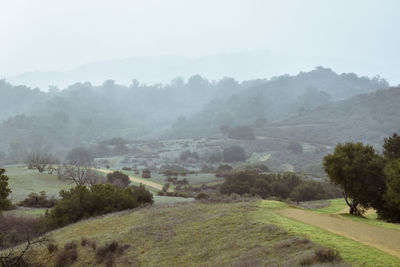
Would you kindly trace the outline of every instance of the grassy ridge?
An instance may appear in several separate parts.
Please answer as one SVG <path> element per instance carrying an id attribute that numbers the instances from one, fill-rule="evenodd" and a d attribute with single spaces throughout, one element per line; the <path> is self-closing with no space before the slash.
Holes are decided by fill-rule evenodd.
<path id="1" fill-rule="evenodd" d="M 74 240 L 79 244 L 81 237 L 96 241 L 99 247 L 110 241 L 116 240 L 121 244 L 129 244 L 129 249 L 116 259 L 117 265 L 126 266 L 251 266 L 277 265 L 282 266 L 296 266 L 303 259 L 312 256 L 316 246 L 309 241 L 297 238 L 269 222 L 256 222 L 251 215 L 258 209 L 257 202 L 244 202 L 205 204 L 197 202 L 179 204 L 162 208 L 156 207 L 145 208 L 132 212 L 123 212 L 81 222 L 66 227 L 51 233 L 52 238 L 62 247 L 66 242 Z M 86 247 L 78 246 L 78 260 L 75 266 L 95 266 L 95 252 Z M 48 258 L 49 254 L 44 247 L 34 253 L 37 258 L 41 256 Z"/>

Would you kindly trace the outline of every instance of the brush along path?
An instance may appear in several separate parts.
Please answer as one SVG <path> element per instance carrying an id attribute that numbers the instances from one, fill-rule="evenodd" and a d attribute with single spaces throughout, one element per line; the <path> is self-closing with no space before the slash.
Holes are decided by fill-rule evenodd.
<path id="1" fill-rule="evenodd" d="M 277 211 L 278 214 L 295 220 L 321 228 L 328 231 L 345 237 L 359 242 L 383 251 L 400 259 L 400 231 L 379 227 L 358 222 L 348 219 L 336 214 L 323 214 L 315 212 L 294 208 L 286 208 Z"/>
<path id="2" fill-rule="evenodd" d="M 153 188 L 161 191 L 163 186 L 159 184 L 148 180 L 133 176 L 129 175 L 129 179 L 134 182 L 138 183 L 142 183 L 142 184 Z M 110 173 L 114 172 L 113 170 L 97 169 L 99 171 L 107 174 Z"/>

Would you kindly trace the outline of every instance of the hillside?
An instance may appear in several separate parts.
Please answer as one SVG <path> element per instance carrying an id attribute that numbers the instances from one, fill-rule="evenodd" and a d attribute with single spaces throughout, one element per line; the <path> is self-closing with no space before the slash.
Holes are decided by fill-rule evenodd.
<path id="1" fill-rule="evenodd" d="M 353 141 L 360 141 L 379 146 L 385 137 L 400 131 L 400 109 L 397 107 L 400 102 L 400 87 L 394 87 L 387 90 L 380 90 L 373 93 L 357 95 L 349 99 L 326 105 L 320 106 L 314 109 L 306 111 L 287 119 L 267 125 L 258 130 L 258 134 L 279 138 L 289 138 L 307 142 L 311 142 L 329 145 L 334 145 L 338 142 Z"/>
<path id="2" fill-rule="evenodd" d="M 34 259 L 40 262 L 47 261 L 47 266 L 53 266 L 62 252 L 65 244 L 75 242 L 77 246 L 77 258 L 73 266 L 92 266 L 102 264 L 121 266 L 261 266 L 269 265 L 290 266 L 309 266 L 314 263 L 327 264 L 327 258 L 317 253 L 321 246 L 337 248 L 344 261 L 355 266 L 398 266 L 399 260 L 379 250 L 322 229 L 295 221 L 279 215 L 277 211 L 287 207 L 284 203 L 269 201 L 257 202 L 251 201 L 227 203 L 188 203 L 171 206 L 157 206 L 113 214 L 80 222 L 49 233 L 54 243 L 58 245 L 58 252 L 49 253 L 45 247 L 38 247 L 32 255 Z M 347 266 L 341 262 L 334 262 L 333 266 Z M 104 244 L 113 244 L 114 250 Z"/>

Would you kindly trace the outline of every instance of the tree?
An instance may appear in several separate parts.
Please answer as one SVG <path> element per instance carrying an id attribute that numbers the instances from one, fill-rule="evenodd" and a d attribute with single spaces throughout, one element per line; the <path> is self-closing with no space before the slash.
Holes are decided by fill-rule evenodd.
<path id="1" fill-rule="evenodd" d="M 11 190 L 8 186 L 8 176 L 5 175 L 5 169 L 1 169 L 0 167 L 0 211 L 9 209 L 11 205 L 10 199 L 9 201 L 8 197 L 11 192 Z"/>
<path id="2" fill-rule="evenodd" d="M 59 166 L 57 170 L 58 176 L 60 180 L 69 180 L 78 185 L 87 185 L 92 186 L 96 184 L 104 183 L 104 177 L 97 172 L 88 165 L 72 164 L 64 164 L 63 166 Z"/>
<path id="3" fill-rule="evenodd" d="M 117 171 L 116 171 L 112 173 L 108 173 L 106 177 L 108 183 L 119 187 L 127 187 L 130 185 L 130 181 L 129 176 L 121 172 Z"/>
<path id="4" fill-rule="evenodd" d="M 30 155 L 28 159 L 28 164 L 29 168 L 33 169 L 34 168 L 41 172 L 45 171 L 47 166 L 52 163 L 52 158 L 51 154 L 44 154 L 37 153 Z"/>
<path id="5" fill-rule="evenodd" d="M 386 159 L 390 160 L 396 159 L 400 158 L 400 136 L 396 133 L 395 132 L 392 136 L 384 139 L 383 149 L 383 153 Z"/>
<path id="6" fill-rule="evenodd" d="M 386 175 L 386 180 L 387 190 L 383 197 L 384 201 L 384 207 L 377 209 L 378 216 L 382 219 L 393 222 L 400 222 L 400 158 L 390 162 L 386 164 L 384 171 Z"/>
<path id="7" fill-rule="evenodd" d="M 335 148 L 334 153 L 324 157 L 323 164 L 325 170 L 329 177 L 331 182 L 338 185 L 342 188 L 345 201 L 350 208 L 350 214 L 361 215 L 364 208 L 373 207 L 377 209 L 383 206 L 383 202 L 382 197 L 386 189 L 385 180 L 383 170 L 385 162 L 382 157 L 375 153 L 375 151 L 371 146 L 360 143 L 347 143 L 343 144 L 338 144 Z"/>
<path id="8" fill-rule="evenodd" d="M 68 162 L 70 163 L 84 165 L 88 165 L 92 163 L 93 161 L 93 156 L 91 152 L 87 149 L 83 147 L 75 147 L 68 153 L 67 158 Z"/>
<path id="9" fill-rule="evenodd" d="M 238 146 L 230 146 L 232 147 L 225 148 L 223 151 L 223 158 L 225 162 L 233 162 L 244 161 L 246 158 L 246 154 L 244 149 Z"/>

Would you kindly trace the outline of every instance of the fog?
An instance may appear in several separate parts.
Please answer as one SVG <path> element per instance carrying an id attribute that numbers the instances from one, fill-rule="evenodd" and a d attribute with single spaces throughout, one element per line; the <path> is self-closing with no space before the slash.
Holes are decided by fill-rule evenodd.
<path id="1" fill-rule="evenodd" d="M 179 75 L 186 78 L 198 73 L 211 79 L 218 79 L 224 76 L 232 76 L 239 80 L 269 77 L 284 73 L 295 74 L 302 70 L 310 70 L 320 65 L 332 68 L 339 72 L 354 72 L 372 77 L 378 74 L 394 85 L 399 83 L 400 36 L 396 32 L 399 26 L 398 17 L 399 1 L 260 1 L 180 1 L 176 0 L 166 1 L 55 1 L 3 0 L 0 4 L 0 77 L 6 78 L 14 84 L 24 84 L 46 90 L 48 85 L 57 85 L 62 88 L 76 81 L 89 81 L 97 85 L 107 79 L 113 79 L 122 84 L 128 84 L 134 78 L 146 83 L 167 82 Z M 252 60 L 254 53 L 263 54 L 260 60 Z M 147 67 L 143 69 L 137 62 L 138 57 Z M 162 69 L 158 66 L 154 61 L 163 63 Z M 105 69 L 101 64 L 113 66 Z M 164 60 L 165 56 L 170 57 L 169 61 Z M 136 63 L 125 64 L 129 60 Z M 218 62 L 218 68 L 212 67 Z"/>

